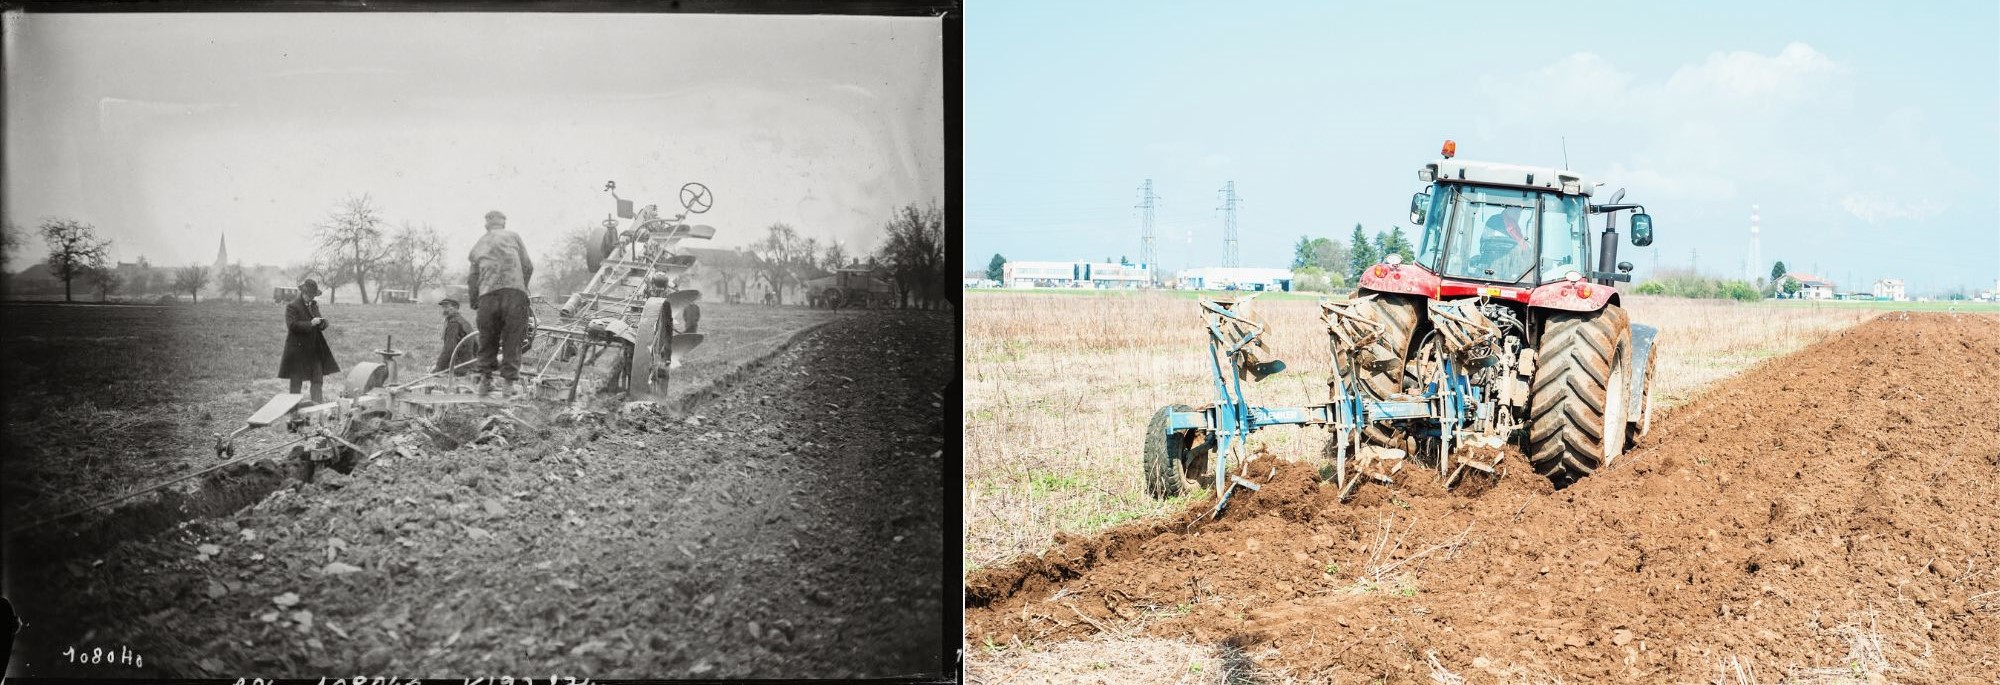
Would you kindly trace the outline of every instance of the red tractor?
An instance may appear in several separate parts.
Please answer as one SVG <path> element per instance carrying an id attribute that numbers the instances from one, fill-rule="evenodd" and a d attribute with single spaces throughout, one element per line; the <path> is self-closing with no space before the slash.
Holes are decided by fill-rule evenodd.
<path id="1" fill-rule="evenodd" d="M 1432 185 L 1411 198 L 1410 219 L 1424 230 L 1412 264 L 1393 253 L 1361 273 L 1351 311 L 1382 326 L 1357 355 L 1363 362 L 1336 367 L 1344 386 L 1377 401 L 1423 392 L 1424 360 L 1442 358 L 1432 348 L 1445 343 L 1431 317 L 1440 301 L 1475 310 L 1499 329 L 1500 339 L 1483 358 L 1463 366 L 1473 387 L 1484 388 L 1491 432 L 1521 446 L 1535 470 L 1561 486 L 1609 464 L 1650 428 L 1654 327 L 1631 324 L 1616 283 L 1630 281 L 1631 263 L 1617 261 L 1617 214 L 1629 210 L 1632 245 L 1651 245 L 1652 222 L 1640 204 L 1620 204 L 1622 189 L 1603 204 L 1591 203 L 1595 185 L 1569 170 L 1457 160 L 1454 141 L 1445 141 L 1441 159 L 1423 166 L 1418 179 Z M 1376 422 L 1361 430 L 1366 443 L 1397 447 L 1420 439 L 1391 422 Z M 1607 219 L 1594 242 L 1588 218 L 1601 213 Z"/>

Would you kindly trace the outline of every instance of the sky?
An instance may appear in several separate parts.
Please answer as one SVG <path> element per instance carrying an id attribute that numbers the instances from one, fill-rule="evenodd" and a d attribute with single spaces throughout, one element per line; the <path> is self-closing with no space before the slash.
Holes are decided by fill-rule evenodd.
<path id="1" fill-rule="evenodd" d="M 1150 177 L 1161 200 L 1155 224 L 1163 269 L 1219 264 L 1223 241 L 1220 188 L 1235 181 L 1241 265 L 1285 267 L 1301 234 L 1346 239 L 1358 222 L 1373 232 L 1407 224 L 1409 196 L 1423 188 L 1415 173 L 1451 138 L 1461 159 L 1554 166 L 1566 165 L 1646 206 L 1656 228 L 1653 248 L 1620 248 L 1639 271 L 1694 266 L 1709 276 L 1769 275 L 1773 259 L 1836 280 L 1842 290 L 1866 290 L 1875 278 L 1903 277 L 1913 294 L 1952 287 L 1994 288 L 2000 265 L 2000 4 L 1983 0 L 1916 3 L 1375 3 L 1270 2 L 1223 7 L 1212 3 L 977 3 L 968 8 L 965 27 L 965 267 L 983 270 L 994 253 L 1021 260 L 1140 259 L 1139 185 Z M 1746 266 L 1753 204 L 1760 215 L 1762 266 Z"/>
<path id="2" fill-rule="evenodd" d="M 719 229 L 709 247 L 747 246 L 777 221 L 854 253 L 875 249 L 894 207 L 944 201 L 942 26 L 936 18 L 448 13 L 13 15 L 6 18 L 5 219 L 30 232 L 47 216 L 87 221 L 113 242 L 112 259 L 129 262 L 143 255 L 154 265 L 211 264 L 225 236 L 232 262 L 286 266 L 308 258 L 310 226 L 327 218 L 342 198 L 367 194 L 393 224 L 431 225 L 446 237 L 452 260 L 463 260 L 490 209 L 501 210 L 538 256 L 553 247 L 566 229 L 598 223 L 615 208 L 604 183 L 616 180 L 619 196 L 677 213 L 681 184 L 700 181 L 713 191 L 714 209 L 691 220 Z M 47 251 L 36 236 L 6 266 L 21 270 Z"/>

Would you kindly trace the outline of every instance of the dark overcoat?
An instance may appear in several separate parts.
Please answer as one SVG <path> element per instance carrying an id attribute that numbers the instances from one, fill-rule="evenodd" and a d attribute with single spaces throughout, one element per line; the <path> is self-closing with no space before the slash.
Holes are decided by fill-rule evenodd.
<path id="1" fill-rule="evenodd" d="M 475 359 L 478 346 L 478 340 L 458 344 L 473 331 L 466 320 L 456 313 L 446 317 L 441 342 L 441 349 L 432 369 L 433 373 Z M 459 370 L 461 375 L 471 367 Z"/>
<path id="2" fill-rule="evenodd" d="M 300 296 L 294 299 L 286 305 L 286 324 L 288 332 L 278 377 L 290 380 L 314 381 L 340 370 L 323 333 L 324 321 L 316 327 L 311 321 L 321 316 L 317 303 Z"/>

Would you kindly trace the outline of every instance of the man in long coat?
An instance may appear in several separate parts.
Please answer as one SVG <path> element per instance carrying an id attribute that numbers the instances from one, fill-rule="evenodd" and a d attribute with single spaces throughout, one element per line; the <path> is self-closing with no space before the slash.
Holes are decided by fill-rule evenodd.
<path id="1" fill-rule="evenodd" d="M 290 393 L 299 393 L 303 383 L 310 383 L 311 400 L 316 403 L 322 401 L 322 377 L 340 370 L 323 333 L 328 324 L 318 308 L 315 298 L 320 292 L 315 280 L 307 279 L 298 287 L 298 296 L 287 304 L 285 314 L 288 333 L 278 376 L 290 380 Z"/>

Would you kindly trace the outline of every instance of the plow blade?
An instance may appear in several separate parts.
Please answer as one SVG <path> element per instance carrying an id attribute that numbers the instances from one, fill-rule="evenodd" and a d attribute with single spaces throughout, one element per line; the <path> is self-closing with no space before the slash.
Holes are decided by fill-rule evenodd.
<path id="1" fill-rule="evenodd" d="M 306 395 L 302 394 L 284 393 L 275 396 L 246 420 L 249 425 L 255 427 L 262 427 L 270 425 L 291 412 L 305 401 Z"/>
<path id="2" fill-rule="evenodd" d="M 660 247 L 670 247 L 684 239 L 712 239 L 716 232 L 714 227 L 706 225 L 698 225 L 678 224 L 668 229 L 655 231 L 649 239 L 653 245 Z"/>
<path id="3" fill-rule="evenodd" d="M 655 271 L 670 277 L 677 277 L 687 272 L 696 260 L 694 255 L 678 255 L 659 262 L 655 267 Z"/>
<path id="4" fill-rule="evenodd" d="M 674 239 L 712 239 L 716 232 L 714 227 L 707 225 L 698 225 L 678 224 L 670 235 Z"/>
<path id="5" fill-rule="evenodd" d="M 699 301 L 701 295 L 699 290 L 681 290 L 667 295 L 665 299 L 674 320 L 680 322 L 683 318 L 683 311 L 689 305 Z"/>
<path id="6" fill-rule="evenodd" d="M 701 344 L 704 339 L 704 335 L 696 333 L 673 334 L 669 349 L 669 366 L 679 366 L 685 354 Z"/>

